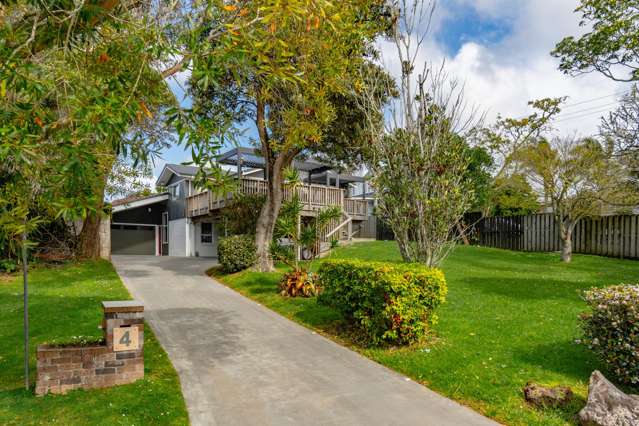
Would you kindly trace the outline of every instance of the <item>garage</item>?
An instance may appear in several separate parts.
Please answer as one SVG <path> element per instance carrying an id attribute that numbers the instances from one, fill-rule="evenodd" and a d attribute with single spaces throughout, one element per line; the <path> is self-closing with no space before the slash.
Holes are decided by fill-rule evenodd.
<path id="1" fill-rule="evenodd" d="M 111 253 L 115 255 L 159 255 L 168 254 L 168 244 L 167 233 L 168 217 L 167 208 L 168 194 L 156 194 L 145 197 L 130 197 L 112 202 L 111 233 Z"/>
<path id="2" fill-rule="evenodd" d="M 152 225 L 127 225 L 111 224 L 111 248 L 112 254 L 131 255 L 156 255 L 157 251 L 156 226 Z"/>

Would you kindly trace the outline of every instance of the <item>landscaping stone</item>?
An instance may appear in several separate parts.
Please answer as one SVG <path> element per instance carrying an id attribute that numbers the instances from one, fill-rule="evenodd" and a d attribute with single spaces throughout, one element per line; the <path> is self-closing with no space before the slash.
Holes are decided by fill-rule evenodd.
<path id="1" fill-rule="evenodd" d="M 579 412 L 578 417 L 580 424 L 584 426 L 635 426 L 639 425 L 639 396 L 635 395 L 627 395 L 616 387 L 604 377 L 602 373 L 598 371 L 594 371 L 590 378 L 588 400 L 587 405 Z"/>
<path id="2" fill-rule="evenodd" d="M 568 404 L 573 398 L 573 393 L 571 389 L 567 387 L 558 386 L 556 387 L 545 387 L 538 384 L 529 382 L 524 388 L 523 390 L 526 401 L 539 408 L 549 408 L 562 407 Z"/>

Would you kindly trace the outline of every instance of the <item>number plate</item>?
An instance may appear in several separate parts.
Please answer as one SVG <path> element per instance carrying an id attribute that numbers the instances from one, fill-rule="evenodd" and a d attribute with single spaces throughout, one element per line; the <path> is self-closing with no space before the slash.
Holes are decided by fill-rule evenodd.
<path id="1" fill-rule="evenodd" d="M 139 349 L 139 335 L 137 327 L 119 327 L 113 329 L 113 343 L 115 352 L 122 351 L 128 351 L 135 350 Z"/>

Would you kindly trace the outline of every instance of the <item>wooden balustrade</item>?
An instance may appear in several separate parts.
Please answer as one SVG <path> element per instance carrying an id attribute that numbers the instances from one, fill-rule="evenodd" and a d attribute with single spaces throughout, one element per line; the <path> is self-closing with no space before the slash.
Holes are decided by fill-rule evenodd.
<path id="1" fill-rule="evenodd" d="M 301 185 L 294 189 L 306 211 L 314 211 L 327 206 L 341 206 L 349 215 L 367 216 L 367 202 L 364 200 L 344 198 L 344 190 L 339 188 L 320 185 Z M 210 191 L 207 191 L 187 197 L 187 215 L 191 217 L 206 214 L 211 210 L 222 208 L 232 198 L 232 194 L 217 195 Z M 268 190 L 266 181 L 259 179 L 242 178 L 239 184 L 239 192 L 247 195 L 266 194 Z M 293 188 L 284 188 L 284 200 L 292 200 Z"/>
<path id="2" fill-rule="evenodd" d="M 187 198 L 187 216 L 191 217 L 200 215 L 207 214 L 210 208 L 210 198 L 211 194 L 210 191 L 206 191 L 194 195 Z"/>
<path id="3" fill-rule="evenodd" d="M 344 200 L 344 211 L 350 215 L 359 216 L 367 216 L 368 212 L 368 202 L 365 200 L 348 198 Z"/>

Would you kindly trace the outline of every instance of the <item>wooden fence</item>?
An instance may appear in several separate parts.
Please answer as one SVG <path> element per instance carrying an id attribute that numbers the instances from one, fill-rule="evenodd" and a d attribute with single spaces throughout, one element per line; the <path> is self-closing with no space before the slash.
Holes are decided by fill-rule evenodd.
<path id="1" fill-rule="evenodd" d="M 552 214 L 537 214 L 527 216 L 478 218 L 472 215 L 466 216 L 465 223 L 472 226 L 471 241 L 483 246 L 523 251 L 542 252 L 558 251 L 562 248 L 559 233 L 559 225 Z M 639 259 L 639 215 L 617 215 L 582 219 L 578 222 L 573 233 L 573 252 L 614 257 Z"/>

